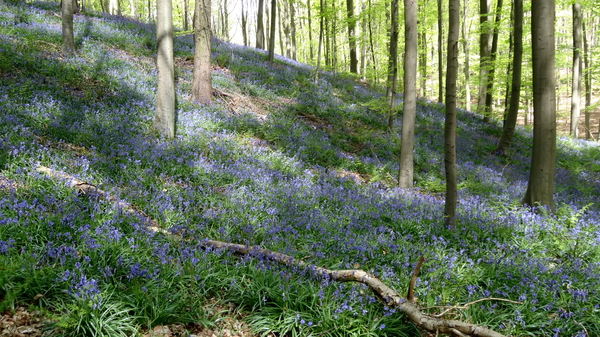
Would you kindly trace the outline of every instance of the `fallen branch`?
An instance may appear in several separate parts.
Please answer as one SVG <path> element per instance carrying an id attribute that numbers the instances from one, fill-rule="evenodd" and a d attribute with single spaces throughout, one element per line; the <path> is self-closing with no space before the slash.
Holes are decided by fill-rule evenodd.
<path id="1" fill-rule="evenodd" d="M 255 246 L 250 246 L 205 239 L 201 242 L 205 247 L 215 249 L 226 249 L 242 255 L 257 257 L 264 257 L 287 266 L 304 268 L 310 271 L 317 277 L 326 278 L 337 281 L 348 282 L 357 282 L 367 285 L 376 295 L 380 300 L 388 306 L 402 310 L 408 319 L 421 329 L 434 333 L 453 334 L 459 336 L 497 337 L 505 336 L 487 328 L 473 324 L 455 320 L 442 319 L 423 313 L 417 304 L 403 298 L 394 290 L 389 287 L 376 277 L 362 270 L 353 269 L 347 270 L 331 270 L 313 265 L 285 254 L 275 252 Z M 102 198 L 113 203 L 125 213 L 135 215 L 147 223 L 150 230 L 180 238 L 159 227 L 157 221 L 152 219 L 140 210 L 100 189 L 93 185 L 77 179 L 67 174 L 53 170 L 47 167 L 39 166 L 37 170 L 53 178 L 58 178 L 66 181 L 68 185 L 84 194 L 95 194 Z M 413 274 L 414 279 L 422 263 L 421 257 Z"/>

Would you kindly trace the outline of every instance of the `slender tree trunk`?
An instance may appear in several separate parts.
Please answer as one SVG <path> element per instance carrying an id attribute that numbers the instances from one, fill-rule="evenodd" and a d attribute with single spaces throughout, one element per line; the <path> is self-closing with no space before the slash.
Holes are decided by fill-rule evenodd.
<path id="1" fill-rule="evenodd" d="M 133 19 L 134 18 L 136 17 L 136 2 L 134 0 L 130 0 L 129 4 L 130 6 L 130 15 Z"/>
<path id="2" fill-rule="evenodd" d="M 350 72 L 357 74 L 358 72 L 358 63 L 356 43 L 356 21 L 354 15 L 354 0 L 346 0 L 347 13 L 348 23 L 348 31 L 349 47 L 350 53 L 349 51 L 350 63 Z"/>
<path id="3" fill-rule="evenodd" d="M 61 9 L 62 13 L 62 53 L 66 56 L 72 56 L 75 52 L 74 36 L 73 19 L 73 14 L 74 8 L 73 0 L 63 0 Z"/>
<path id="4" fill-rule="evenodd" d="M 427 81 L 428 77 L 427 68 L 427 27 L 425 23 L 426 15 L 422 15 L 421 17 L 419 38 L 419 61 L 420 83 L 421 97 L 427 97 Z M 427 3 L 425 2 L 423 6 L 425 8 Z"/>
<path id="5" fill-rule="evenodd" d="M 155 126 L 161 136 L 170 139 L 175 137 L 175 94 L 174 71 L 173 48 L 172 0 L 160 0 L 157 3 L 157 54 L 158 84 L 155 120 Z"/>
<path id="6" fill-rule="evenodd" d="M 277 23 L 279 31 L 279 42 L 280 46 L 281 54 L 289 58 L 289 30 L 287 26 L 287 19 L 288 21 L 287 13 L 285 13 L 285 4 L 284 6 L 278 6 L 277 10 L 278 16 L 278 21 Z M 284 8 L 284 14 L 282 14 L 282 7 Z M 283 23 L 281 22 L 286 21 Z"/>
<path id="7" fill-rule="evenodd" d="M 397 64 L 398 54 L 398 0 L 392 0 L 391 5 L 391 21 L 390 38 L 389 51 L 388 72 L 387 95 L 389 102 L 389 107 L 390 109 L 388 119 L 388 128 L 391 130 L 393 126 L 394 119 L 396 114 L 395 108 L 396 92 L 397 76 L 398 68 Z"/>
<path id="8" fill-rule="evenodd" d="M 468 11 L 467 0 L 463 0 L 463 19 L 461 32 L 462 36 L 462 44 L 465 55 L 464 71 L 465 83 L 465 107 L 467 111 L 471 111 L 471 103 L 470 80 L 470 70 L 469 39 L 469 31 L 467 27 L 468 21 Z"/>
<path id="9" fill-rule="evenodd" d="M 337 66 L 338 62 L 337 55 L 338 50 L 337 43 L 337 11 L 335 7 L 335 1 L 332 1 L 331 30 L 331 38 L 332 46 L 331 50 L 332 62 L 332 68 L 334 73 L 338 72 L 337 71 Z"/>
<path id="10" fill-rule="evenodd" d="M 416 110 L 416 90 L 417 56 L 418 35 L 417 34 L 417 0 L 404 0 L 405 43 L 404 64 L 404 98 L 402 124 L 399 179 L 399 188 L 413 188 L 413 162 L 414 140 L 414 130 Z"/>
<path id="11" fill-rule="evenodd" d="M 511 81 L 507 78 L 511 77 L 512 71 L 512 63 L 508 63 L 506 72 L 507 76 L 504 104 L 503 123 L 505 125 L 509 107 L 510 98 L 511 92 Z M 509 45 L 508 55 L 508 59 L 512 59 L 513 50 L 514 46 L 514 20 L 515 22 L 514 13 L 514 0 L 512 0 L 510 14 L 509 39 L 508 43 Z"/>
<path id="12" fill-rule="evenodd" d="M 375 50 L 374 45 L 374 37 L 372 23 L 372 5 L 371 0 L 368 0 L 369 2 L 368 21 L 369 25 L 369 33 L 370 51 L 372 60 L 373 74 L 374 81 L 376 84 L 378 80 L 377 71 L 377 66 Z"/>
<path id="13" fill-rule="evenodd" d="M 256 48 L 259 49 L 264 49 L 264 29 L 263 22 L 264 0 L 258 0 L 257 19 L 256 43 Z"/>
<path id="14" fill-rule="evenodd" d="M 478 103 L 477 112 L 487 118 L 489 118 L 490 112 L 486 110 L 485 99 L 486 101 L 486 92 L 488 84 L 489 63 L 490 49 L 492 34 L 490 34 L 490 30 L 488 16 L 491 10 L 491 0 L 480 0 L 480 32 L 479 51 L 480 57 L 479 82 Z"/>
<path id="15" fill-rule="evenodd" d="M 366 65 L 367 43 L 366 38 L 367 26 L 367 22 L 366 17 L 363 16 L 363 18 L 361 21 L 361 42 L 360 65 L 360 73 L 363 80 L 366 80 Z M 361 7 L 361 10 L 364 14 L 365 8 L 365 4 L 363 3 Z"/>
<path id="16" fill-rule="evenodd" d="M 184 31 L 188 31 L 189 29 L 189 18 L 188 20 L 189 15 L 188 4 L 188 0 L 182 0 L 182 15 L 183 27 Z M 133 1 L 135 0 L 131 0 Z"/>
<path id="17" fill-rule="evenodd" d="M 248 15 L 247 10 L 244 6 L 245 1 L 241 1 L 241 6 L 242 10 L 241 17 L 241 25 L 243 38 L 243 42 L 244 46 L 248 46 L 249 45 L 248 40 L 248 26 L 247 19 Z"/>
<path id="18" fill-rule="evenodd" d="M 270 32 L 268 50 L 268 59 L 270 63 L 274 62 L 275 37 L 276 21 L 276 11 L 277 9 L 276 4 L 276 0 L 271 0 L 271 13 Z"/>
<path id="19" fill-rule="evenodd" d="M 193 81 L 192 86 L 192 97 L 197 103 L 208 104 L 212 101 L 212 86 L 210 73 L 211 67 L 210 61 L 211 43 L 211 37 L 212 33 L 210 17 L 211 13 L 211 0 L 196 0 L 195 9 L 195 22 L 194 43 L 195 41 L 194 52 Z"/>
<path id="20" fill-rule="evenodd" d="M 152 13 L 151 4 L 151 0 L 148 0 L 147 3 L 147 16 L 148 22 L 151 22 L 152 20 Z"/>
<path id="21" fill-rule="evenodd" d="M 438 72 L 438 98 L 439 102 L 444 102 L 444 86 L 443 79 L 444 81 L 443 70 L 443 22 L 442 0 L 437 0 L 438 12 Z"/>
<path id="22" fill-rule="evenodd" d="M 523 40 L 523 4 L 522 0 L 514 0 L 514 39 L 514 52 L 512 66 L 512 81 L 509 108 L 504 123 L 503 132 L 496 149 L 494 153 L 501 155 L 507 155 L 512 139 L 517 120 L 519 108 L 521 86 L 522 68 Z M 528 114 L 528 107 L 525 112 Z"/>
<path id="23" fill-rule="evenodd" d="M 489 59 L 489 67 L 485 99 L 485 111 L 488 113 L 484 115 L 484 121 L 488 123 L 492 116 L 493 108 L 492 110 L 494 81 L 495 73 L 495 63 L 497 55 L 499 29 L 502 9 L 503 1 L 501 0 L 497 0 L 496 13 L 493 30 L 493 39 Z"/>
<path id="24" fill-rule="evenodd" d="M 553 200 L 556 151 L 556 117 L 555 64 L 555 35 L 554 31 L 555 9 L 555 0 L 532 0 L 532 50 L 533 72 L 533 92 L 534 118 L 533 147 L 528 187 L 522 203 L 532 206 L 544 206 L 553 210 L 554 206 Z"/>
<path id="25" fill-rule="evenodd" d="M 459 17 L 460 0 L 449 0 L 449 27 L 447 43 L 447 63 L 446 92 L 445 96 L 446 106 L 445 116 L 444 139 L 446 190 L 444 215 L 446 227 L 455 228 L 457 196 L 456 155 L 456 86 L 458 70 L 458 41 L 460 28 Z"/>
<path id="26" fill-rule="evenodd" d="M 308 30 L 309 42 L 308 40 L 309 46 L 309 51 L 310 59 L 313 63 L 314 61 L 313 38 L 312 35 L 312 26 L 311 7 L 310 0 L 307 0 L 308 20 Z M 320 54 L 319 57 L 320 59 Z"/>
<path id="27" fill-rule="evenodd" d="M 289 0 L 288 2 L 290 14 L 290 26 L 291 32 L 290 30 L 291 38 L 291 58 L 295 60 L 297 59 L 297 55 L 296 30 L 296 17 L 294 1 L 293 0 Z"/>
<path id="28" fill-rule="evenodd" d="M 321 61 L 321 56 L 323 47 L 324 29 L 324 0 L 320 0 L 320 11 L 319 32 L 318 52 L 317 61 L 317 66 L 315 70 L 315 84 L 318 80 L 318 77 L 320 69 Z"/>
<path id="29" fill-rule="evenodd" d="M 571 108 L 571 122 L 570 135 L 575 138 L 578 138 L 579 134 L 578 128 L 579 124 L 580 114 L 581 86 L 581 69 L 582 61 L 581 57 L 582 37 L 582 21 L 581 6 L 577 1 L 572 5 L 573 15 L 573 62 Z"/>
<path id="30" fill-rule="evenodd" d="M 584 51 L 584 61 L 585 69 L 584 76 L 585 90 L 586 106 L 585 113 L 586 135 L 586 139 L 590 139 L 592 137 L 591 130 L 590 117 L 591 111 L 591 87 L 592 89 L 591 74 L 592 72 L 590 67 L 589 52 L 588 37 L 587 37 L 585 21 L 582 24 L 583 39 Z"/>

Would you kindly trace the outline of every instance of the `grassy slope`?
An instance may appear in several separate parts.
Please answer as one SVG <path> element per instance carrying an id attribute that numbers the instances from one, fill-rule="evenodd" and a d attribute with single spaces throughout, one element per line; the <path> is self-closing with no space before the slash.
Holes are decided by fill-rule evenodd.
<path id="1" fill-rule="evenodd" d="M 287 269 L 259 260 L 240 260 L 224 252 L 206 252 L 193 240 L 183 244 L 149 232 L 136 220 L 97 198 L 78 195 L 60 183 L 35 172 L 36 165 L 46 165 L 97 185 L 141 209 L 167 229 L 198 239 L 206 238 L 258 245 L 331 268 L 360 268 L 370 271 L 402 293 L 417 257 L 422 254 L 427 258 L 416 289 L 423 306 L 454 305 L 490 296 L 522 301 L 522 305 L 487 300 L 449 315 L 489 326 L 508 335 L 600 335 L 600 216 L 600 149 L 596 143 L 559 139 L 556 199 L 559 206 L 555 216 L 537 215 L 517 206 L 526 186 L 531 139 L 528 130 L 518 129 L 510 160 L 489 155 L 501 130 L 468 112 L 460 112 L 457 141 L 460 190 L 458 230 L 443 228 L 442 105 L 421 100 L 418 107 L 415 154 L 417 191 L 403 191 L 391 187 L 397 166 L 398 134 L 387 134 L 378 94 L 347 77 L 322 74 L 315 85 L 310 67 L 282 59 L 270 66 L 263 52 L 215 41 L 213 87 L 224 95 L 211 107 L 189 103 L 191 37 L 179 36 L 176 40 L 178 99 L 178 140 L 167 142 L 155 139 L 152 128 L 156 70 L 153 65 L 154 27 L 125 19 L 99 15 L 78 16 L 75 20 L 78 55 L 70 60 L 60 56 L 60 20 L 55 3 L 37 3 L 24 8 L 0 4 L 0 172 L 0 282 L 0 310 L 24 303 L 43 308 L 57 322 L 53 329 L 76 336 L 95 330 L 106 335 L 127 334 L 158 324 L 181 323 L 189 327 L 210 326 L 215 319 L 205 307 L 216 300 L 233 302 L 250 313 L 245 319 L 258 334 L 272 331 L 296 335 L 414 335 L 418 332 L 398 314 L 382 306 L 361 286 L 312 279 L 307 271 Z"/>

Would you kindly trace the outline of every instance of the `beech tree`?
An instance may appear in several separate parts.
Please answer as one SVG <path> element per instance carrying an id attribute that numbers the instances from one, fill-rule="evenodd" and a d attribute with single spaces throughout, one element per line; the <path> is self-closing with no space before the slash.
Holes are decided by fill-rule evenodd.
<path id="1" fill-rule="evenodd" d="M 581 6 L 578 2 L 572 3 L 573 25 L 573 53 L 572 76 L 571 112 L 571 120 L 570 135 L 575 138 L 579 137 L 578 126 L 579 126 L 580 112 L 581 80 L 582 82 L 581 69 L 582 61 L 581 57 L 582 33 L 582 27 L 581 25 L 582 21 Z"/>
<path id="2" fill-rule="evenodd" d="M 395 108 L 396 90 L 398 66 L 397 67 L 398 51 L 398 0 L 392 0 L 390 9 L 391 13 L 391 23 L 389 49 L 388 70 L 387 91 L 386 96 L 389 101 L 389 105 L 388 128 L 392 128 L 395 115 Z"/>
<path id="3" fill-rule="evenodd" d="M 445 207 L 444 214 L 446 227 L 455 227 L 457 196 L 456 157 L 456 84 L 458 72 L 458 42 L 460 26 L 459 23 L 459 14 L 460 0 L 449 0 L 449 25 L 447 43 L 446 87 L 445 94 L 446 107 L 445 112 L 444 135 L 444 154 L 446 184 Z"/>
<path id="4" fill-rule="evenodd" d="M 192 96 L 195 101 L 200 103 L 207 104 L 212 101 L 212 86 L 210 73 L 211 67 L 210 61 L 211 43 L 210 39 L 212 34 L 210 17 L 211 9 L 211 0 L 196 0 L 195 10 L 195 14 L 194 53 L 193 77 L 192 90 Z"/>
<path id="5" fill-rule="evenodd" d="M 263 22 L 264 0 L 258 0 L 257 17 L 256 41 L 256 48 L 260 49 L 264 49 L 264 26 Z"/>
<path id="6" fill-rule="evenodd" d="M 414 129 L 416 110 L 416 84 L 417 62 L 417 5 L 416 0 L 404 0 L 405 47 L 404 60 L 404 98 L 401 139 L 400 166 L 398 181 L 401 188 L 411 188 L 413 185 L 413 160 L 414 138 Z"/>
<path id="7" fill-rule="evenodd" d="M 513 21 L 514 19 L 514 34 L 513 36 L 514 50 L 512 66 L 512 80 L 509 107 L 504 122 L 503 131 L 500 139 L 494 153 L 501 155 L 506 155 L 510 146 L 517 120 L 520 103 L 521 80 L 522 74 L 523 35 L 523 4 L 522 0 L 513 0 L 514 12 Z"/>
<path id="8" fill-rule="evenodd" d="M 73 22 L 74 4 L 74 0 L 63 0 L 61 8 L 62 18 L 62 51 L 64 55 L 69 56 L 73 55 L 75 53 L 74 34 Z"/>
<path id="9" fill-rule="evenodd" d="M 556 154 L 556 107 L 555 74 L 555 4 L 554 0 L 532 0 L 532 50 L 533 72 L 533 95 L 534 117 L 533 146 L 529 179 L 526 193 L 521 203 L 531 206 L 542 206 L 553 209 L 554 178 Z"/>
<path id="10" fill-rule="evenodd" d="M 478 101 L 477 112 L 485 117 L 489 116 L 490 112 L 486 111 L 486 107 L 485 102 L 488 83 L 489 57 L 490 56 L 491 40 L 492 36 L 490 30 L 490 26 L 488 16 L 491 10 L 491 0 L 480 0 L 479 4 L 480 24 L 479 55 L 479 60 L 480 64 L 479 69 L 479 82 Z"/>
<path id="11" fill-rule="evenodd" d="M 354 15 L 354 0 L 346 0 L 347 10 L 347 15 L 348 23 L 347 21 L 348 31 L 349 54 L 350 62 L 350 72 L 354 73 L 358 73 L 358 63 L 356 41 L 356 21 Z"/>
<path id="12" fill-rule="evenodd" d="M 273 63 L 274 61 L 275 38 L 276 18 L 276 0 L 271 0 L 271 6 L 270 29 L 269 35 L 268 54 L 268 58 L 269 62 Z"/>
<path id="13" fill-rule="evenodd" d="M 161 136 L 168 138 L 174 138 L 175 134 L 175 94 L 174 71 L 173 46 L 172 4 L 172 0 L 159 0 L 157 3 L 157 20 L 156 24 L 157 34 L 157 54 L 158 84 L 155 119 L 155 126 Z"/>

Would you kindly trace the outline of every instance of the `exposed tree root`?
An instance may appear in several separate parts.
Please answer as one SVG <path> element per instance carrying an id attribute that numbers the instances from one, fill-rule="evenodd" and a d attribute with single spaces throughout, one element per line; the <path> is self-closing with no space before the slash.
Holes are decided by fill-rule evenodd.
<path id="1" fill-rule="evenodd" d="M 500 337 L 505 336 L 485 327 L 461 321 L 444 319 L 423 313 L 418 305 L 411 300 L 404 299 L 394 290 L 389 287 L 376 277 L 362 270 L 331 270 L 313 265 L 287 255 L 257 247 L 211 240 L 202 240 L 204 247 L 215 249 L 226 249 L 242 255 L 265 258 L 289 266 L 304 268 L 310 270 L 315 276 L 343 282 L 360 282 L 371 288 L 380 300 L 387 305 L 402 310 L 408 319 L 421 329 L 434 333 L 439 333 L 457 336 Z M 125 213 L 137 216 L 148 224 L 148 229 L 181 239 L 178 235 L 169 233 L 165 230 L 159 227 L 157 221 L 151 218 L 140 210 L 100 189 L 93 185 L 82 181 L 62 172 L 56 171 L 46 167 L 40 166 L 36 169 L 50 177 L 65 180 L 69 186 L 84 194 L 94 194 L 108 201 L 112 202 Z M 415 268 L 412 278 L 416 278 L 419 268 Z M 418 267 L 423 261 L 419 259 Z M 408 296 L 412 297 L 411 291 Z"/>

